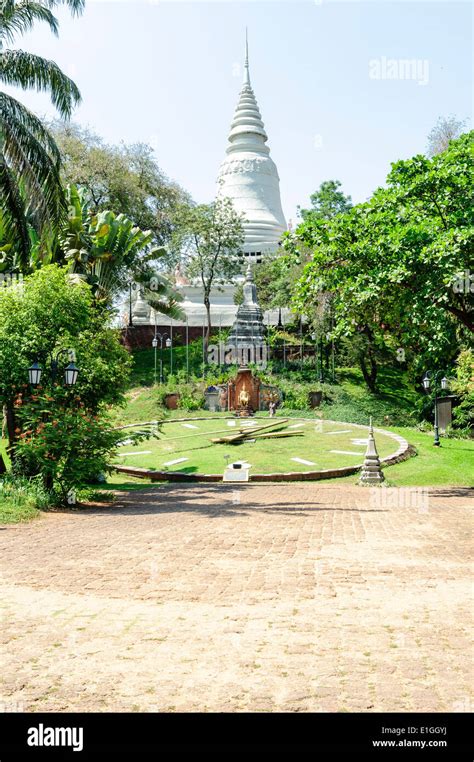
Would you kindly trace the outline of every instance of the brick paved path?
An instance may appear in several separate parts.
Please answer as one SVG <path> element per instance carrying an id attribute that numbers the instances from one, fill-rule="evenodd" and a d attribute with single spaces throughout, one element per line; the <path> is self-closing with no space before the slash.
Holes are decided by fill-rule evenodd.
<path id="1" fill-rule="evenodd" d="M 408 494 L 391 490 L 380 503 L 371 489 L 311 483 L 292 485 L 228 485 L 163 486 L 121 496 L 118 506 L 47 515 L 33 523 L 0 529 L 1 572 L 0 599 L 2 607 L 0 709 L 36 711 L 128 710 L 291 711 L 385 710 L 470 711 L 470 614 L 469 565 L 472 495 L 461 489 L 431 491 L 427 502 L 422 494 L 413 507 L 406 506 Z"/>

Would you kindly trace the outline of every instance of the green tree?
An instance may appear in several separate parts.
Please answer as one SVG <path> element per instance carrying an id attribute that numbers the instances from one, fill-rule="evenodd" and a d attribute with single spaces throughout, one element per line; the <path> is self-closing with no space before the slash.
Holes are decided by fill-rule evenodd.
<path id="1" fill-rule="evenodd" d="M 74 283 L 65 269 L 55 265 L 49 265 L 25 278 L 22 284 L 0 290 L 0 403 L 6 410 L 9 452 L 16 468 L 29 474 L 41 472 L 51 477 L 57 470 L 44 471 L 44 462 L 50 454 L 69 453 L 64 468 L 71 473 L 73 458 L 77 460 L 77 474 L 80 478 L 85 460 L 90 466 L 91 452 L 101 457 L 106 454 L 110 438 L 106 433 L 104 417 L 107 406 L 123 402 L 130 366 L 129 355 L 120 343 L 118 331 L 110 327 L 107 314 L 96 309 L 90 287 L 82 281 Z M 63 385 L 62 367 L 55 383 L 49 373 L 49 361 L 61 350 L 75 350 L 80 373 L 75 387 L 68 388 Z M 28 368 L 37 357 L 45 369 L 40 388 L 33 390 L 28 384 Z M 71 440 L 74 416 L 79 409 L 85 418 Z M 97 447 L 95 451 L 91 437 L 92 430 L 97 432 Z M 27 462 L 21 456 L 21 450 L 28 445 Z M 33 457 L 38 446 L 38 460 Z M 87 434 L 87 421 L 91 431 Z"/>
<path id="2" fill-rule="evenodd" d="M 293 286 L 300 276 L 301 272 L 300 262 L 289 255 L 277 254 L 273 255 L 269 254 L 264 257 L 262 261 L 253 265 L 253 275 L 257 290 L 258 301 L 263 311 L 288 306 L 291 299 Z M 243 284 L 239 284 L 236 289 L 234 300 L 236 304 L 241 304 L 243 300 Z"/>
<path id="3" fill-rule="evenodd" d="M 29 268 L 30 241 L 28 227 L 28 221 L 40 235 L 51 233 L 66 212 L 59 174 L 60 156 L 53 138 L 40 119 L 11 95 L 0 91 L 0 213 L 4 237 L 0 245 L 12 244 L 10 256 L 15 256 L 14 263 L 25 271 Z M 76 86 L 55 63 L 28 52 L 8 47 L 14 43 L 17 36 L 29 32 L 36 22 L 45 22 L 54 34 L 58 35 L 58 21 L 51 11 L 58 6 L 67 5 L 73 14 L 82 13 L 85 0 L 2 0 L 0 7 L 0 80 L 6 85 L 49 92 L 53 103 L 62 118 L 69 118 L 73 108 L 80 100 L 80 94 Z"/>
<path id="4" fill-rule="evenodd" d="M 335 180 L 323 181 L 318 190 L 310 196 L 311 208 L 307 209 L 298 208 L 300 214 L 303 220 L 330 220 L 338 214 L 348 211 L 352 206 L 352 201 L 350 196 L 345 196 L 340 189 L 341 185 L 340 181 Z"/>
<path id="5" fill-rule="evenodd" d="M 75 185 L 86 191 L 89 207 L 96 213 L 107 210 L 111 210 L 127 215 L 140 229 L 152 231 L 155 244 L 160 245 L 170 244 L 174 226 L 174 219 L 180 205 L 190 203 L 190 197 L 180 186 L 166 177 L 158 165 L 151 147 L 143 143 L 115 146 L 104 143 L 97 135 L 72 123 L 55 122 L 52 126 L 52 132 L 61 153 L 61 176 L 65 185 Z"/>
<path id="6" fill-rule="evenodd" d="M 471 133 L 451 142 L 448 150 L 430 159 L 420 156 L 393 164 L 385 188 L 378 189 L 369 202 L 358 205 L 348 212 L 324 223 L 303 222 L 285 244 L 289 249 L 310 248 L 314 253 L 299 282 L 296 303 L 300 310 L 310 311 L 316 307 L 320 293 L 332 293 L 337 334 L 343 336 L 366 336 L 374 351 L 390 342 L 394 351 L 397 346 L 411 355 L 415 372 L 424 364 L 453 358 L 459 345 L 473 328 L 471 292 L 462 286 L 464 276 L 473 260 L 474 208 L 472 204 L 473 168 Z"/>
<path id="7" fill-rule="evenodd" d="M 117 215 L 107 209 L 96 214 L 90 209 L 87 191 L 69 185 L 66 191 L 68 207 L 68 217 L 61 227 L 58 238 L 61 255 L 72 273 L 85 279 L 91 287 L 96 302 L 110 307 L 113 299 L 123 292 L 131 278 L 143 287 L 145 296 L 153 308 L 170 317 L 177 318 L 183 316 L 178 304 L 181 298 L 164 275 L 160 271 L 159 263 L 166 255 L 165 249 L 154 245 L 152 231 L 143 231 L 123 214 Z"/>
<path id="8" fill-rule="evenodd" d="M 220 198 L 210 204 L 191 207 L 183 207 L 179 216 L 178 231 L 179 247 L 186 258 L 185 263 L 189 277 L 197 279 L 203 290 L 203 300 L 207 316 L 207 328 L 205 338 L 205 357 L 207 354 L 211 325 L 210 297 L 213 287 L 219 287 L 228 282 L 241 272 L 242 266 L 239 256 L 241 254 L 244 237 L 242 217 L 235 209 L 231 200 L 227 198 Z"/>
<path id="9" fill-rule="evenodd" d="M 466 348 L 461 351 L 457 359 L 455 371 L 455 378 L 450 385 L 451 389 L 458 397 L 458 403 L 454 409 L 453 416 L 454 426 L 465 430 L 472 435 L 474 428 L 474 348 Z"/>

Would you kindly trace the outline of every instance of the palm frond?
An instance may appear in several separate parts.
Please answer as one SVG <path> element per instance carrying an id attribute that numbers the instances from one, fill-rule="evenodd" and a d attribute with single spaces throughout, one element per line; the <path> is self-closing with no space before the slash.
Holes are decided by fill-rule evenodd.
<path id="1" fill-rule="evenodd" d="M 50 155 L 54 162 L 59 166 L 60 160 L 60 152 L 53 137 L 40 120 L 28 109 L 22 104 L 14 98 L 6 93 L 0 92 L 0 135 L 2 131 L 2 124 L 16 124 L 16 129 L 21 129 L 32 134 L 44 147 Z"/>
<path id="2" fill-rule="evenodd" d="M 63 118 L 69 118 L 72 112 L 73 107 L 79 103 L 81 99 L 80 93 L 74 82 L 62 72 L 60 68 L 53 62 L 36 55 L 20 50 L 6 50 L 0 53 L 0 79 L 7 84 L 25 89 L 32 89 L 49 92 L 53 104 Z"/>
<path id="3" fill-rule="evenodd" d="M 50 7 L 55 7 L 59 5 L 67 5 L 71 12 L 72 16 L 77 16 L 81 14 L 84 9 L 85 5 L 85 0 L 44 0 L 45 4 L 46 4 Z"/>
<path id="4" fill-rule="evenodd" d="M 175 300 L 171 294 L 168 299 L 157 299 L 155 293 L 156 292 L 145 291 L 145 298 L 148 304 L 157 312 L 172 319 L 181 320 L 185 318 L 185 313 L 176 300 Z"/>
<path id="5" fill-rule="evenodd" d="M 58 35 L 58 21 L 49 8 L 40 2 L 34 2 L 30 0 L 20 0 L 20 2 L 4 2 L 0 10 L 0 37 L 11 43 L 14 39 L 16 35 L 21 35 L 31 30 L 36 21 L 42 21 L 48 24 L 53 34 Z"/>
<path id="6" fill-rule="evenodd" d="M 29 265 L 29 255 L 30 243 L 26 218 L 26 214 L 25 203 L 19 191 L 19 187 L 13 174 L 7 165 L 2 154 L 0 152 L 0 209 L 2 216 L 2 222 L 3 232 L 6 240 L 16 244 L 23 269 L 27 269 Z"/>
<path id="7" fill-rule="evenodd" d="M 63 190 L 60 183 L 59 166 L 56 160 L 50 156 L 44 145 L 37 139 L 33 133 L 25 129 L 22 123 L 13 120 L 1 124 L 3 139 L 3 155 L 6 162 L 19 179 L 24 181 L 28 197 L 27 207 L 33 211 L 38 217 L 40 226 L 58 222 L 66 215 L 66 205 Z"/>

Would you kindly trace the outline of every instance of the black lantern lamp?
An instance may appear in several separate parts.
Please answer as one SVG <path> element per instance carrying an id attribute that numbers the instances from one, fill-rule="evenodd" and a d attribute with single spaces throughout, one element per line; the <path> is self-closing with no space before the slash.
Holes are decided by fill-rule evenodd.
<path id="1" fill-rule="evenodd" d="M 79 371 L 77 367 L 74 362 L 70 362 L 66 368 L 64 373 L 65 381 L 66 386 L 72 387 L 76 384 Z"/>
<path id="2" fill-rule="evenodd" d="M 40 366 L 38 362 L 35 362 L 28 368 L 29 382 L 31 386 L 36 387 L 40 384 L 41 378 L 43 371 L 42 367 Z"/>
<path id="3" fill-rule="evenodd" d="M 75 358 L 73 350 L 60 350 L 55 357 L 52 357 L 50 363 L 50 379 L 54 385 L 59 371 L 59 361 L 61 356 L 65 354 L 69 355 L 69 363 L 64 370 L 64 382 L 67 387 L 71 387 L 75 385 L 77 381 L 79 371 L 74 361 Z M 43 369 L 37 360 L 28 368 L 29 384 L 36 388 L 40 383 L 43 373 Z"/>

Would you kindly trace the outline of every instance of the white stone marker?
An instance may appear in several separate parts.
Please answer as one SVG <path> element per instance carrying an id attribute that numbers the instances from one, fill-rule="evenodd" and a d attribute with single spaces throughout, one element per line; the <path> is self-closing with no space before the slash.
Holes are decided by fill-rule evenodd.
<path id="1" fill-rule="evenodd" d="M 315 463 L 307 460 L 296 457 L 292 457 L 291 460 L 304 465 L 312 466 L 316 465 Z"/>
<path id="2" fill-rule="evenodd" d="M 153 452 L 151 451 L 137 451 L 135 452 L 121 453 L 120 452 L 119 457 L 125 457 L 141 455 L 147 454 L 151 454 Z"/>
<path id="3" fill-rule="evenodd" d="M 188 458 L 184 457 L 186 458 L 181 458 L 170 461 L 163 464 L 165 466 L 170 466 L 178 464 L 189 460 L 189 458 Z"/>
<path id="4" fill-rule="evenodd" d="M 231 464 L 224 469 L 223 480 L 225 482 L 249 482 L 249 467 L 235 468 L 233 467 L 237 464 Z"/>

